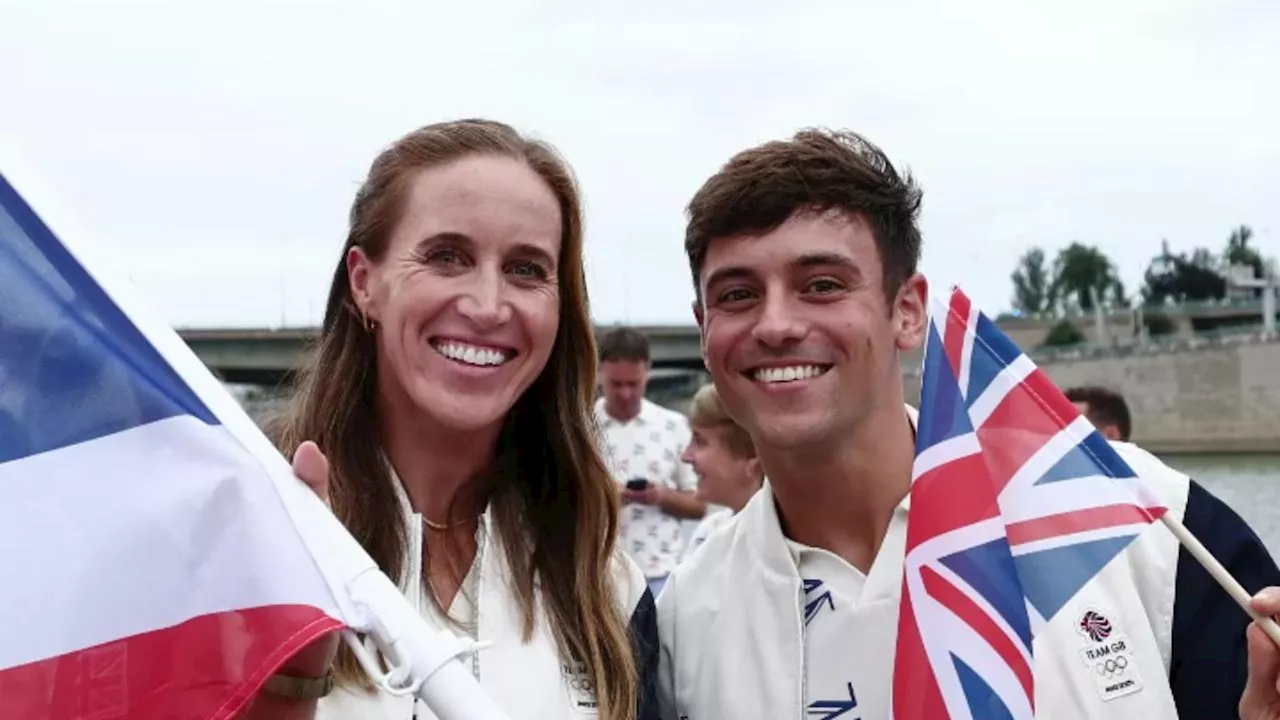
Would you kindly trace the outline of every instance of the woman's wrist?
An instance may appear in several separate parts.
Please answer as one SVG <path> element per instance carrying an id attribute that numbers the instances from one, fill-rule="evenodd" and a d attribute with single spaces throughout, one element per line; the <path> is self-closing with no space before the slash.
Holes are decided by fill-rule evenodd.
<path id="1" fill-rule="evenodd" d="M 313 641 L 293 655 L 276 671 L 276 675 L 292 678 L 319 680 L 330 676 L 339 645 L 339 637 L 336 632 L 327 634 Z"/>

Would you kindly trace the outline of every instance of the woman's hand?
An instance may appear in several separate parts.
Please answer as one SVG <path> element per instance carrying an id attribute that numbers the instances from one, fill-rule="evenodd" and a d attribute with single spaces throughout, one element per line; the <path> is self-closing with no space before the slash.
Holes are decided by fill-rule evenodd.
<path id="1" fill-rule="evenodd" d="M 290 675 L 297 675 L 305 677 L 321 677 L 327 672 L 336 655 L 339 639 L 337 633 L 331 633 L 316 640 L 301 650 L 282 667 L 281 672 Z M 327 459 L 314 442 L 305 441 L 295 451 L 292 464 L 295 474 L 329 506 L 328 490 L 330 466 Z"/>
<path id="2" fill-rule="evenodd" d="M 310 441 L 305 441 L 299 445 L 293 457 L 292 465 L 295 475 L 317 494 L 326 505 L 331 504 L 328 491 L 330 466 L 328 460 L 315 443 Z"/>
<path id="3" fill-rule="evenodd" d="M 329 672 L 339 648 L 339 635 L 334 631 L 315 640 L 300 650 L 282 665 L 276 672 L 289 676 L 309 678 L 321 678 Z M 243 716 L 243 720 L 265 720 L 269 718 L 280 720 L 309 720 L 315 716 L 316 702 L 312 700 L 302 701 L 279 697 L 260 691 Z M 329 506 L 328 490 L 330 466 L 327 459 L 314 442 L 308 441 L 301 444 L 294 454 L 292 465 L 295 475 L 318 495 Z"/>

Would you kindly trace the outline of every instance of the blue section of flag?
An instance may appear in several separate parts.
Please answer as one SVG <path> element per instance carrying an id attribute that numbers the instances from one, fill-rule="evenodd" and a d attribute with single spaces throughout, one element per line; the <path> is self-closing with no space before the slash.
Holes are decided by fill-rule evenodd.
<path id="1" fill-rule="evenodd" d="M 1107 439 L 1098 432 L 1094 430 L 1086 440 L 1084 444 L 1088 452 L 1101 469 L 1101 473 L 1116 479 L 1137 478 L 1136 474 L 1132 469 L 1123 459 Z"/>
<path id="2" fill-rule="evenodd" d="M 1030 653 L 1032 637 L 1021 588 L 1007 539 L 1002 538 L 971 547 L 957 553 L 939 558 L 940 562 L 955 573 L 983 597 L 1015 632 Z"/>
<path id="3" fill-rule="evenodd" d="M 917 428 L 917 453 L 948 439 L 970 433 L 974 431 L 964 405 L 956 378 L 950 367 L 941 339 L 935 326 L 930 325 L 924 363 L 921 403 Z"/>
<path id="4" fill-rule="evenodd" d="M 1131 534 L 1069 545 L 1015 556 L 1015 562 L 1028 600 L 1044 619 L 1050 619 L 1072 596 L 1113 558 L 1127 547 L 1136 535 Z"/>
<path id="5" fill-rule="evenodd" d="M 179 414 L 187 414 L 216 425 L 214 416 L 58 240 L 4 176 L 0 174 L 0 463 L 84 442 Z"/>
<path id="6" fill-rule="evenodd" d="M 1071 449 L 1040 478 L 1035 482 L 1039 485 L 1102 475 L 1114 477 L 1132 477 L 1133 473 L 1104 438 L 1096 430 L 1090 432 L 1081 443 Z"/>
<path id="7" fill-rule="evenodd" d="M 984 720 L 1014 720 L 1012 713 L 998 695 L 982 677 L 959 658 L 952 654 L 952 659 L 959 680 L 973 718 Z"/>
<path id="8" fill-rule="evenodd" d="M 966 408 L 970 407 L 991 384 L 1000 373 L 1022 353 L 1016 346 L 1012 344 L 984 314 L 979 314 L 972 352 L 970 358 L 968 387 L 966 389 Z"/>
<path id="9" fill-rule="evenodd" d="M 1023 354 L 1021 349 L 1008 338 L 985 314 L 979 313 L 975 333 L 975 352 L 980 348 L 987 354 L 994 357 L 1005 366 L 1012 364 L 1017 358 Z"/>

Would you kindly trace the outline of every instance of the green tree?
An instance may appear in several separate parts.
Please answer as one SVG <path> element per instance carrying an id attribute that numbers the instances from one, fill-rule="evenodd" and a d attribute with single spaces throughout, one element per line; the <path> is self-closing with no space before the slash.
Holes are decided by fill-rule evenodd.
<path id="1" fill-rule="evenodd" d="M 1231 231 L 1223 252 L 1223 260 L 1230 265 L 1243 265 L 1253 268 L 1254 277 L 1262 277 L 1264 270 L 1263 260 L 1260 253 L 1249 244 L 1254 232 L 1249 225 L 1241 225 Z"/>
<path id="2" fill-rule="evenodd" d="M 1014 287 L 1013 308 L 1025 314 L 1033 314 L 1051 310 L 1054 303 L 1053 284 L 1047 265 L 1044 251 L 1037 247 L 1029 250 L 1020 257 L 1017 267 L 1010 277 Z"/>
<path id="3" fill-rule="evenodd" d="M 1113 263 L 1101 250 L 1093 246 L 1086 246 L 1078 242 L 1072 244 L 1060 251 L 1054 262 L 1054 294 L 1066 306 L 1071 306 L 1082 311 L 1092 311 L 1095 297 L 1103 302 L 1118 305 L 1127 305 L 1124 288 Z"/>
<path id="4" fill-rule="evenodd" d="M 1116 276 L 1111 287 L 1112 292 L 1111 299 L 1111 307 L 1116 308 L 1128 307 L 1130 304 L 1130 300 L 1126 293 L 1126 289 L 1122 281 Z"/>
<path id="5" fill-rule="evenodd" d="M 1161 305 L 1169 298 L 1178 303 L 1206 301 L 1223 298 L 1227 289 L 1225 279 L 1218 270 L 1219 264 L 1210 251 L 1205 248 L 1195 248 L 1189 257 L 1183 253 L 1174 254 L 1170 250 L 1167 241 L 1162 241 L 1162 253 L 1154 259 L 1144 274 L 1143 298 L 1146 305 Z"/>
<path id="6" fill-rule="evenodd" d="M 1197 247 L 1193 249 L 1192 254 L 1189 260 L 1190 264 L 1197 268 L 1214 271 L 1216 272 L 1219 264 L 1212 252 L 1206 248 L 1202 247 Z"/>
<path id="7" fill-rule="evenodd" d="M 1075 345 L 1085 341 L 1085 336 L 1073 323 L 1064 319 L 1051 327 L 1042 344 L 1046 347 L 1061 347 Z"/>
<path id="8" fill-rule="evenodd" d="M 1172 334 L 1176 331 L 1176 327 L 1173 321 L 1166 314 L 1159 312 L 1149 312 L 1143 314 L 1143 323 L 1149 336 L 1154 337 Z"/>

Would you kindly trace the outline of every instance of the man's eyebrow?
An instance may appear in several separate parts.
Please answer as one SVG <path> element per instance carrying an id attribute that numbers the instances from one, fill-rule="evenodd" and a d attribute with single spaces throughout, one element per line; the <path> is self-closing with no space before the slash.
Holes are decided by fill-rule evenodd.
<path id="1" fill-rule="evenodd" d="M 755 276 L 750 270 L 741 266 L 727 266 L 713 271 L 708 277 L 706 284 L 709 287 L 727 280 L 749 278 Z"/>
<path id="2" fill-rule="evenodd" d="M 844 255 L 836 253 L 814 253 L 801 256 L 791 263 L 794 268 L 805 269 L 821 266 L 838 266 L 860 276 L 863 274 L 859 265 L 852 259 Z"/>
<path id="3" fill-rule="evenodd" d="M 837 266 L 861 277 L 863 273 L 860 267 L 854 260 L 843 254 L 818 252 L 803 255 L 788 263 L 792 269 L 806 269 L 823 266 Z M 751 270 L 744 266 L 726 266 L 713 271 L 708 277 L 706 284 L 708 288 L 728 280 L 755 278 L 755 273 Z"/>

